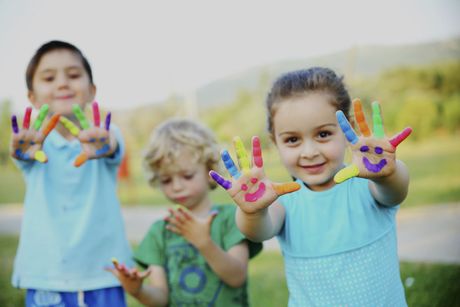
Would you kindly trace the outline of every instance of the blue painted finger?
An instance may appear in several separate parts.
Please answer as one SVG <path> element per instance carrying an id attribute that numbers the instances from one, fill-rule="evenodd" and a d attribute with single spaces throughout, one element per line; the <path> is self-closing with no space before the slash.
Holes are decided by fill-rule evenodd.
<path id="1" fill-rule="evenodd" d="M 348 141 L 352 144 L 356 144 L 358 142 L 358 138 L 354 131 L 343 112 L 339 110 L 339 111 L 336 112 L 336 117 L 340 127 Z"/>
<path id="2" fill-rule="evenodd" d="M 238 170 L 231 157 L 227 150 L 223 150 L 221 154 L 222 160 L 225 166 L 229 173 L 233 178 L 238 179 L 241 175 L 241 174 Z"/>

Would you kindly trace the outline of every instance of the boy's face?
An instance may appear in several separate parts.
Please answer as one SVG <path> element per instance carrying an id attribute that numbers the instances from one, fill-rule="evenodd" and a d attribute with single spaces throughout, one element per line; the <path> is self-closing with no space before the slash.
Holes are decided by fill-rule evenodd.
<path id="1" fill-rule="evenodd" d="M 183 152 L 171 163 L 166 167 L 159 171 L 159 182 L 160 188 L 166 197 L 174 203 L 182 205 L 191 210 L 204 208 L 211 205 L 210 201 L 208 197 L 210 178 L 209 180 L 208 171 L 204 163 L 196 162 L 192 154 L 187 150 L 183 150 Z"/>
<path id="2" fill-rule="evenodd" d="M 273 118 L 274 128 L 274 137 L 279 154 L 283 163 L 291 175 L 303 181 L 313 190 L 319 191 L 327 189 L 334 185 L 333 177 L 343 164 L 346 146 L 345 138 L 337 122 L 335 114 L 336 109 L 329 101 L 330 97 L 323 93 L 312 93 L 305 96 L 297 97 L 281 102 Z"/>
<path id="3" fill-rule="evenodd" d="M 45 54 L 41 59 L 33 77 L 32 84 L 33 90 L 28 93 L 29 99 L 36 108 L 40 108 L 44 104 L 48 104 L 52 113 L 59 113 L 65 116 L 72 116 L 72 105 L 77 104 L 84 108 L 85 104 L 93 100 L 96 92 L 95 86 L 91 84 L 87 71 L 84 69 L 81 58 L 76 54 L 69 50 L 63 49 L 58 49 Z"/>

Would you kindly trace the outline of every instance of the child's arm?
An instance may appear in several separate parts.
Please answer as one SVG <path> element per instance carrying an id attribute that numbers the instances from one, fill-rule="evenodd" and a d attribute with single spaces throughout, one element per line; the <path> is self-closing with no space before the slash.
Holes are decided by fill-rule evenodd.
<path id="1" fill-rule="evenodd" d="M 241 171 L 237 169 L 232 159 L 227 151 L 222 151 L 222 159 L 231 177 L 229 181 L 212 170 L 209 175 L 221 186 L 226 190 L 238 206 L 236 217 L 237 225 L 241 232 L 250 239 L 257 242 L 271 238 L 278 233 L 284 222 L 285 213 L 283 207 L 275 200 L 281 195 L 295 191 L 300 188 L 299 184 L 293 182 L 281 184 L 275 183 L 269 180 L 264 173 L 262 154 L 259 138 L 253 136 L 252 143 L 252 165 L 242 142 L 239 138 L 234 138 L 234 145 Z"/>
<path id="2" fill-rule="evenodd" d="M 335 175 L 334 180 L 339 183 L 356 176 L 370 179 L 369 186 L 372 196 L 381 204 L 387 206 L 393 206 L 402 202 L 405 198 L 407 194 L 409 182 L 409 175 L 407 167 L 400 161 L 396 159 L 396 147 L 409 136 L 412 131 L 411 128 L 406 128 L 394 137 L 390 139 L 385 136 L 379 103 L 374 102 L 372 106 L 373 120 L 373 132 L 371 133 L 364 116 L 360 100 L 356 98 L 353 102 L 355 118 L 361 133 L 360 137 L 357 136 L 342 111 L 337 111 L 337 119 L 340 126 L 350 144 L 352 152 L 352 164 L 341 170 Z"/>
<path id="3" fill-rule="evenodd" d="M 30 126 L 30 118 L 32 110 L 29 106 L 26 111 L 23 121 L 22 129 L 19 129 L 16 116 L 12 115 L 12 128 L 13 132 L 11 138 L 10 150 L 12 157 L 19 160 L 26 161 L 32 161 L 36 160 L 42 163 L 46 163 L 48 159 L 45 153 L 42 151 L 43 143 L 50 131 L 55 127 L 59 120 L 60 115 L 58 114 L 53 115 L 44 129 L 40 130 L 41 127 L 45 119 L 49 109 L 48 105 L 45 104 L 41 107 L 39 115 L 31 127 Z"/>
<path id="4" fill-rule="evenodd" d="M 113 263 L 115 268 L 106 268 L 116 277 L 117 277 L 125 291 L 126 291 L 144 305 L 149 306 L 167 306 L 169 293 L 165 269 L 160 266 L 152 265 L 144 272 L 139 272 L 136 268 L 128 269 L 123 264 L 119 264 L 114 258 Z M 149 278 L 150 284 L 145 284 L 143 283 L 146 278 Z"/>
<path id="5" fill-rule="evenodd" d="M 93 111 L 93 126 L 90 125 L 83 112 L 79 106 L 75 104 L 73 107 L 73 111 L 80 124 L 82 131 L 71 121 L 64 117 L 61 117 L 61 122 L 65 128 L 69 130 L 71 134 L 78 138 L 81 143 L 82 151 L 80 155 L 75 159 L 74 164 L 77 167 L 81 166 L 85 162 L 90 159 L 96 159 L 113 155 L 117 149 L 118 143 L 114 132 L 110 130 L 111 117 L 111 113 L 108 113 L 106 117 L 104 127 L 101 128 L 99 108 L 97 102 L 92 103 Z"/>
<path id="6" fill-rule="evenodd" d="M 167 229 L 184 237 L 189 242 L 197 248 L 201 255 L 204 257 L 211 268 L 221 280 L 231 287 L 238 287 L 244 284 L 247 274 L 247 265 L 249 257 L 249 252 L 247 243 L 243 242 L 232 247 L 226 252 L 211 239 L 211 225 L 214 218 L 217 214 L 217 212 L 212 213 L 204 219 L 196 218 L 193 213 L 184 208 L 180 208 L 176 210 L 169 209 L 171 216 L 164 219 L 168 222 Z"/>

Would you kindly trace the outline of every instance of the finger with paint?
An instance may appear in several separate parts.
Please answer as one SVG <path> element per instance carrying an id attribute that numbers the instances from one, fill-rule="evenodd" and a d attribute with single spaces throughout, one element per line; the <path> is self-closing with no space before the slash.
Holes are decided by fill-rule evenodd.
<path id="1" fill-rule="evenodd" d="M 361 101 L 360 99 L 356 99 L 354 100 L 353 101 L 354 113 L 355 119 L 359 127 L 360 131 L 363 136 L 368 137 L 372 134 L 371 133 L 366 121 L 364 113 L 362 107 Z"/>
<path id="2" fill-rule="evenodd" d="M 233 142 L 238 161 L 239 163 L 240 169 L 243 173 L 248 173 L 250 169 L 250 160 L 248 156 L 248 154 L 240 137 L 234 137 Z"/>
<path id="3" fill-rule="evenodd" d="M 373 135 L 378 139 L 384 138 L 385 136 L 383 125 L 383 122 L 379 103 L 375 101 L 375 102 L 372 103 L 372 108 L 373 128 Z"/>
<path id="4" fill-rule="evenodd" d="M 343 112 L 340 110 L 336 112 L 336 117 L 340 127 L 346 138 L 351 144 L 355 144 L 357 143 L 359 139 L 350 124 Z"/>

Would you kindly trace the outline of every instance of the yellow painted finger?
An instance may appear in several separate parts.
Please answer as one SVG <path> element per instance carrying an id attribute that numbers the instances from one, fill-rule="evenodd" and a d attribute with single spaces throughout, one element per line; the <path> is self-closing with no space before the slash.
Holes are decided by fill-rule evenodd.
<path id="1" fill-rule="evenodd" d="M 346 167 L 339 171 L 334 177 L 334 181 L 337 183 L 341 183 L 351 178 L 355 177 L 359 175 L 359 170 L 357 166 L 352 164 L 352 165 Z"/>
<path id="2" fill-rule="evenodd" d="M 42 163 L 46 163 L 48 160 L 46 155 L 43 151 L 39 150 L 40 151 L 36 151 L 34 155 L 34 159 Z"/>
<path id="3" fill-rule="evenodd" d="M 77 136 L 79 135 L 80 129 L 71 121 L 63 116 L 59 116 L 61 117 L 59 119 L 62 124 L 72 135 Z"/>
<path id="4" fill-rule="evenodd" d="M 241 171 L 244 173 L 248 173 L 250 169 L 250 160 L 247 152 L 242 141 L 239 137 L 235 137 L 233 140 L 234 146 L 237 156 Z"/>

